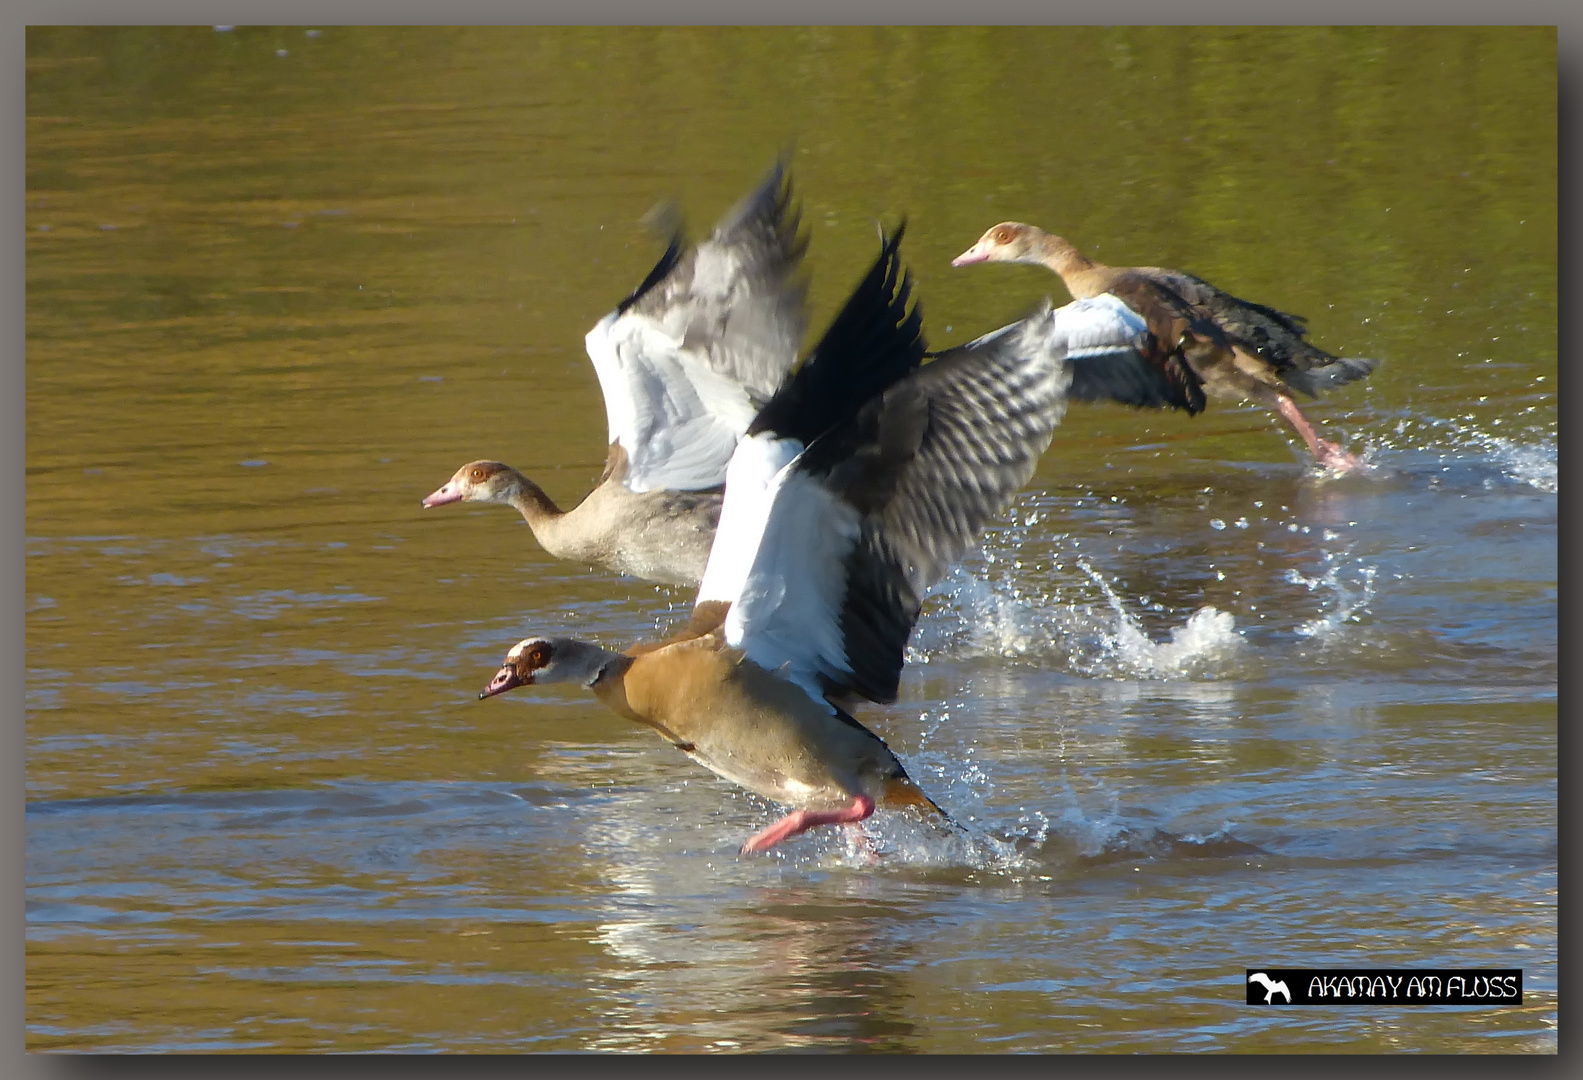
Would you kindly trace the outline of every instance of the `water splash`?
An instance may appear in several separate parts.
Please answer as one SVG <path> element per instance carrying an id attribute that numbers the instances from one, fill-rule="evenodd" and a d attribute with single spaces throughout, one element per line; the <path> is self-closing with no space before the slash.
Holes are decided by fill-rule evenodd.
<path id="1" fill-rule="evenodd" d="M 1089 664 L 1090 673 L 1099 674 L 1098 669 L 1109 667 L 1117 674 L 1148 678 L 1167 678 L 1211 673 L 1233 659 L 1245 642 L 1235 629 L 1235 617 L 1210 606 L 1202 607 L 1192 614 L 1184 625 L 1170 629 L 1169 641 L 1157 643 L 1146 635 L 1138 618 L 1130 613 L 1108 581 L 1085 560 L 1079 559 L 1077 565 L 1101 591 L 1115 616 L 1113 628 L 1101 636 L 1101 653 L 1098 664 Z"/>
<path id="2" fill-rule="evenodd" d="M 1501 478 L 1551 494 L 1558 493 L 1558 445 L 1555 429 L 1536 426 L 1502 435 L 1478 426 L 1472 414 L 1451 418 L 1426 416 L 1405 410 L 1386 414 L 1384 419 L 1396 421 L 1386 433 L 1371 441 L 1370 454 L 1381 448 L 1391 450 L 1409 450 L 1436 455 L 1443 471 L 1453 466 L 1483 463 L 1493 467 Z M 1502 426 L 1507 417 L 1495 417 L 1489 421 L 1490 427 Z M 1493 486 L 1494 477 L 1485 480 L 1485 487 Z M 1539 406 L 1530 406 L 1523 414 L 1534 412 Z"/>
<path id="3" fill-rule="evenodd" d="M 818 860 L 823 863 L 867 870 L 892 868 L 914 870 L 922 868 L 965 870 L 1017 877 L 1037 872 L 1038 864 L 1025 855 L 1017 841 L 999 837 L 970 824 L 944 825 L 934 821 L 924 822 L 909 813 L 878 815 L 866 822 L 861 830 L 842 830 L 828 838 Z"/>
<path id="4" fill-rule="evenodd" d="M 871 872 L 941 870 L 993 875 L 1011 881 L 1042 881 L 1112 863 L 1200 858 L 1243 858 L 1263 852 L 1259 847 L 1233 835 L 1231 821 L 1208 833 L 1178 833 L 1126 819 L 1117 794 L 1100 784 L 1101 807 L 1086 810 L 1062 771 L 1064 809 L 973 804 L 973 811 L 960 810 L 952 824 L 921 820 L 911 812 L 878 814 L 855 829 L 832 830 L 824 835 L 810 861 L 820 866 Z M 991 826 L 978 822 L 978 816 L 997 823 Z"/>
<path id="5" fill-rule="evenodd" d="M 1354 566 L 1355 575 L 1351 584 L 1341 579 L 1341 555 L 1328 551 L 1323 554 L 1323 569 L 1316 577 L 1307 577 L 1293 567 L 1286 571 L 1285 580 L 1289 583 L 1303 586 L 1311 592 L 1327 590 L 1331 597 L 1328 606 L 1320 615 L 1299 625 L 1295 632 L 1301 636 L 1316 639 L 1322 643 L 1329 641 L 1348 621 L 1356 621 L 1356 616 L 1366 611 L 1376 592 L 1377 566 L 1360 563 Z"/>
<path id="6" fill-rule="evenodd" d="M 1559 489 L 1557 444 L 1553 436 L 1532 444 L 1519 443 L 1503 437 L 1478 433 L 1478 440 L 1497 461 L 1510 478 L 1550 494 L 1557 494 Z"/>
<path id="7" fill-rule="evenodd" d="M 1071 673 L 1093 677 L 1157 679 L 1215 677 L 1240 654 L 1245 644 L 1232 615 L 1207 605 L 1194 612 L 1161 643 L 1149 638 L 1140 620 L 1107 579 L 1082 557 L 1074 564 L 1100 596 L 1096 604 L 1089 589 L 1076 586 L 1090 596 L 1070 599 L 1071 585 L 1021 580 L 1012 574 L 990 579 L 960 567 L 935 590 L 937 605 L 927 614 L 908 656 L 909 662 L 925 664 L 943 655 L 1064 660 Z"/>

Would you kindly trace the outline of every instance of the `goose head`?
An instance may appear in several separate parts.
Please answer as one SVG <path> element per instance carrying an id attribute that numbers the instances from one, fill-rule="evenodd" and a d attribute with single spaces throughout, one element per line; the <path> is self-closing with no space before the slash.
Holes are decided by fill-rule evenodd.
<path id="1" fill-rule="evenodd" d="M 523 478 L 516 470 L 502 463 L 488 460 L 478 460 L 463 466 L 441 487 L 422 500 L 422 506 L 426 508 L 461 501 L 512 505 L 513 499 L 521 493 Z"/>
<path id="2" fill-rule="evenodd" d="M 620 655 L 596 645 L 568 638 L 549 638 L 535 637 L 521 640 L 507 654 L 502 666 L 488 685 L 479 695 L 480 699 L 496 696 L 520 686 L 559 682 L 574 682 L 589 687 L 599 678 L 608 662 Z"/>
<path id="3" fill-rule="evenodd" d="M 962 266 L 986 262 L 1039 262 L 1038 242 L 1042 237 L 1042 231 L 1033 226 L 1018 222 L 1007 221 L 996 225 L 987 230 L 975 244 L 952 261 L 952 266 Z"/>

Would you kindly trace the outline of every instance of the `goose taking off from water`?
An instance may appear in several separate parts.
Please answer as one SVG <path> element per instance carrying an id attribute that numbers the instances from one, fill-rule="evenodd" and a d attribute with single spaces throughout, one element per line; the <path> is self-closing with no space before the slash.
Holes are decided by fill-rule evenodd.
<path id="1" fill-rule="evenodd" d="M 620 715 L 645 724 L 714 773 L 794 810 L 744 843 L 743 852 L 761 851 L 817 825 L 862 821 L 881 806 L 940 813 L 884 743 L 845 710 L 860 697 L 882 704 L 896 700 L 906 645 L 928 586 L 938 581 L 1031 476 L 1061 414 L 1066 378 L 1062 330 L 1049 307 L 1024 321 L 925 363 L 918 309 L 908 310 L 910 285 L 897 256 L 899 228 L 815 351 L 757 416 L 732 455 L 719 529 L 690 621 L 675 637 L 618 652 L 569 638 L 533 637 L 516 644 L 481 698 L 539 682 L 579 682 Z"/>
<path id="2" fill-rule="evenodd" d="M 1292 398 L 1293 389 L 1314 398 L 1324 390 L 1367 376 L 1376 366 L 1376 360 L 1335 357 L 1307 341 L 1303 318 L 1235 297 L 1190 274 L 1153 267 L 1111 267 L 1086 258 L 1064 239 L 1022 222 L 1004 222 L 989 229 L 973 246 L 952 261 L 955 267 L 983 262 L 1018 262 L 1042 265 L 1059 275 L 1075 300 L 1115 296 L 1145 321 L 1154 341 L 1140 353 L 1149 362 L 1117 374 L 1094 364 L 1092 383 L 1075 370 L 1072 397 L 1088 400 L 1109 398 L 1140 406 L 1185 408 L 1191 415 L 1203 410 L 1205 391 L 1216 396 L 1252 400 L 1278 413 L 1301 436 L 1318 463 L 1339 472 L 1365 467 L 1358 458 L 1317 435 Z"/>
<path id="3" fill-rule="evenodd" d="M 424 508 L 465 501 L 505 504 L 519 511 L 544 549 L 555 557 L 598 565 L 639 578 L 677 584 L 698 584 L 706 564 L 721 506 L 720 488 L 733 450 L 759 409 L 774 393 L 795 361 L 806 326 L 805 282 L 798 271 L 806 248 L 784 163 L 780 163 L 748 198 L 721 221 L 710 238 L 689 250 L 678 235 L 638 289 L 590 330 L 584 342 L 599 379 L 608 421 L 609 451 L 600 484 L 572 509 L 562 512 L 537 485 L 504 463 L 484 460 L 463 465 L 446 484 L 421 501 Z"/>

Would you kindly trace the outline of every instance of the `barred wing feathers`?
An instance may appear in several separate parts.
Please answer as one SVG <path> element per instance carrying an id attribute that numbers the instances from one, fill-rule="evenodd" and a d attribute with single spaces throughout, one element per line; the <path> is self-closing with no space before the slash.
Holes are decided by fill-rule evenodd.
<path id="1" fill-rule="evenodd" d="M 783 473 L 744 595 L 750 602 L 734 606 L 727 618 L 727 639 L 764 667 L 781 668 L 812 693 L 856 694 L 881 703 L 895 700 L 907 640 L 917 619 L 924 592 L 975 543 L 985 523 L 1005 509 L 1015 491 L 1029 479 L 1060 417 L 1067 378 L 1058 323 L 1048 309 L 988 339 L 945 352 L 865 404 L 855 416 L 817 438 Z"/>
<path id="2" fill-rule="evenodd" d="M 1150 267 L 1141 270 L 1180 296 L 1202 317 L 1214 323 L 1230 341 L 1261 357 L 1286 384 L 1312 397 L 1325 390 L 1369 375 L 1378 363 L 1371 359 L 1335 356 L 1307 340 L 1306 318 L 1234 296 L 1189 273 Z"/>
<path id="3" fill-rule="evenodd" d="M 882 243 L 882 250 L 810 355 L 753 420 L 730 461 L 720 522 L 697 600 L 733 603 L 741 620 L 754 604 L 746 596 L 779 596 L 765 579 L 747 586 L 756 561 L 777 566 L 781 557 L 760 552 L 764 545 L 776 546 L 782 530 L 802 528 L 804 522 L 771 524 L 768 518 L 778 498 L 785 501 L 779 514 L 792 514 L 799 495 L 779 493 L 783 470 L 810 443 L 855 415 L 867 400 L 916 369 L 924 354 L 920 315 L 915 307 L 909 310 L 910 281 L 899 258 L 900 227 Z M 795 571 L 817 576 L 822 572 L 809 558 Z M 816 522 L 823 516 L 815 507 L 812 520 Z M 811 497 L 800 485 L 792 490 Z"/>
<path id="4" fill-rule="evenodd" d="M 720 486 L 737 441 L 792 368 L 805 327 L 806 284 L 799 271 L 806 244 L 783 163 L 695 249 L 687 250 L 677 236 L 638 290 L 590 331 L 585 342 L 605 399 L 610 442 L 620 444 L 628 459 L 622 481 L 635 492 L 664 488 L 691 490 Z"/>

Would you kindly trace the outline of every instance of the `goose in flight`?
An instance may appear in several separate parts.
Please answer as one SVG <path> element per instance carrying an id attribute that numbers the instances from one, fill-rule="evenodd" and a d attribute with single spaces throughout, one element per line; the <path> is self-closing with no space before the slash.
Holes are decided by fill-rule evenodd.
<path id="1" fill-rule="evenodd" d="M 1294 400 L 1293 390 L 1315 398 L 1323 391 L 1369 375 L 1378 363 L 1372 359 L 1336 357 L 1308 342 L 1303 318 L 1238 298 L 1189 273 L 1152 267 L 1110 267 L 1083 256 L 1067 240 L 1021 222 L 1003 222 L 989 229 L 974 245 L 953 260 L 954 267 L 984 262 L 1018 262 L 1042 265 L 1059 275 L 1073 297 L 1079 300 L 1109 296 L 1121 301 L 1145 323 L 1152 339 L 1138 354 L 1140 362 L 1119 367 L 1092 362 L 1086 371 L 1074 370 L 1071 396 L 1083 400 L 1110 399 L 1145 407 L 1176 407 L 1195 415 L 1204 408 L 1204 394 L 1256 402 L 1276 412 L 1299 434 L 1318 463 L 1340 473 L 1365 467 L 1362 461 L 1335 443 L 1319 437 Z"/>
<path id="2" fill-rule="evenodd" d="M 508 465 L 491 460 L 470 461 L 421 503 L 425 507 L 471 501 L 511 506 L 520 513 L 543 548 L 555 557 L 592 564 L 646 580 L 695 586 L 704 572 L 719 515 L 726 467 L 749 423 L 777 389 L 794 362 L 806 327 L 805 282 L 799 271 L 806 246 L 785 165 L 780 162 L 752 194 L 722 220 L 709 238 L 689 250 L 678 235 L 636 291 L 596 324 L 584 339 L 605 403 L 609 437 L 606 465 L 598 485 L 577 505 L 563 512 L 536 484 Z"/>
<path id="3" fill-rule="evenodd" d="M 698 763 L 792 811 L 747 840 L 742 852 L 762 851 L 818 825 L 860 822 L 880 807 L 942 815 L 882 740 L 847 711 L 859 698 L 883 704 L 896 701 L 906 645 L 927 589 L 944 575 L 1032 474 L 1064 407 L 1066 350 L 1114 314 L 1105 300 L 1050 309 L 926 362 L 920 319 L 898 256 L 899 228 L 812 354 L 759 413 L 732 454 L 718 531 L 691 617 L 673 637 L 619 651 L 567 637 L 535 636 L 517 643 L 480 697 L 491 697 L 524 685 L 564 681 L 584 686 L 616 713 L 650 727 Z"/>

